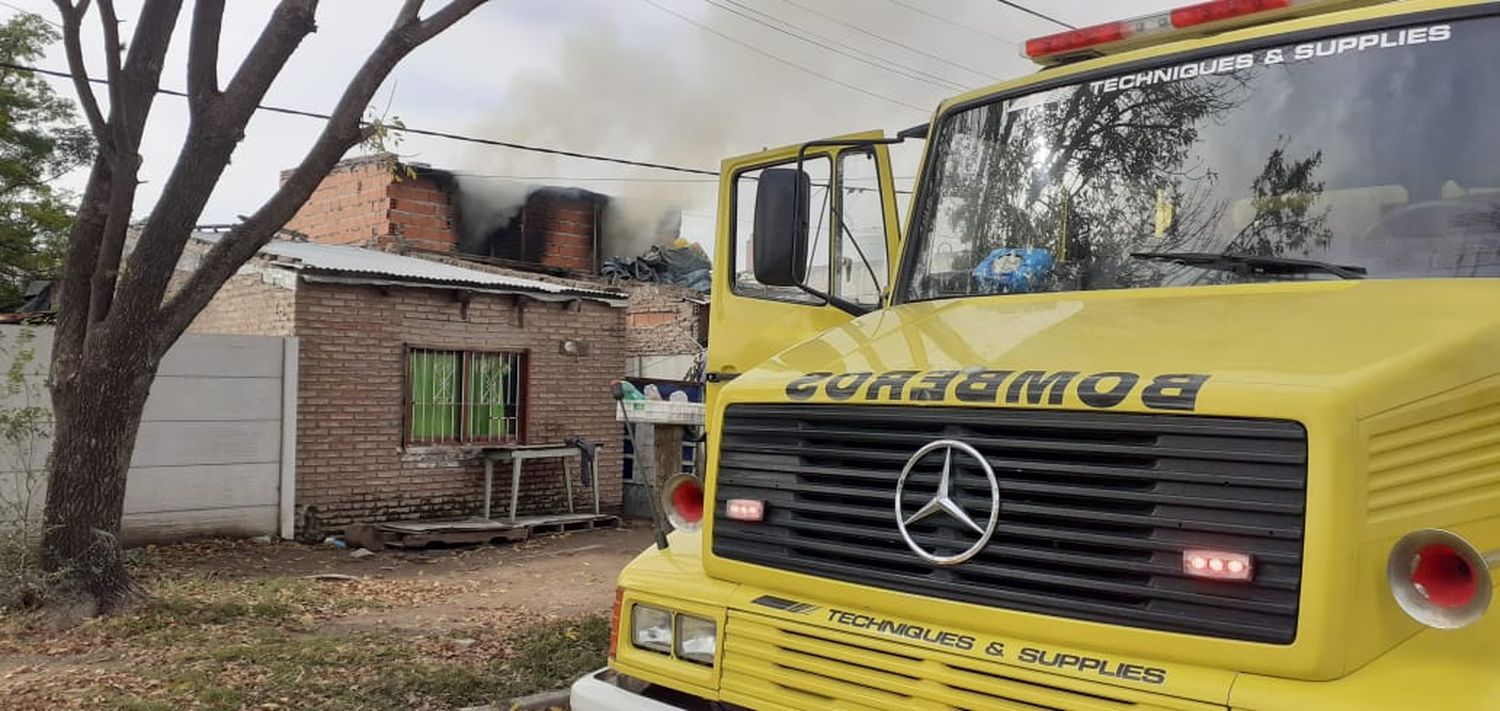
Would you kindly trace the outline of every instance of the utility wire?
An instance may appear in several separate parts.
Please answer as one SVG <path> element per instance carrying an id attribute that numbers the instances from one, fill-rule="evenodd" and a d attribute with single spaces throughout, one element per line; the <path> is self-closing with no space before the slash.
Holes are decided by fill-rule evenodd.
<path id="1" fill-rule="evenodd" d="M 925 114 L 929 113 L 929 109 L 878 93 L 841 80 L 829 75 L 821 73 L 749 43 L 742 41 L 702 23 L 654 0 L 640 0 L 645 3 L 732 43 L 760 54 L 773 60 L 829 82 L 873 98 L 912 109 Z"/>
<path id="2" fill-rule="evenodd" d="M 995 0 L 1003 5 L 1070 30 L 1077 29 L 1075 25 L 1060 20 L 1039 11 L 1009 0 Z"/>
<path id="3" fill-rule="evenodd" d="M 0 1 L 0 6 L 8 8 L 20 14 L 33 15 L 40 18 L 44 21 L 53 26 L 59 28 L 64 27 L 60 23 L 39 13 L 29 10 L 8 2 Z"/>
<path id="4" fill-rule="evenodd" d="M 532 182 L 559 181 L 582 182 L 662 183 L 689 183 L 714 184 L 718 182 L 718 178 L 674 178 L 590 176 L 577 177 L 573 176 L 537 176 L 477 173 L 462 171 L 445 171 L 461 177 L 490 180 Z"/>
<path id="5" fill-rule="evenodd" d="M 721 0 L 731 5 L 766 18 L 769 22 L 720 4 L 717 0 L 702 0 L 708 4 L 760 25 L 820 48 L 925 84 L 932 82 L 940 83 L 954 90 L 963 90 L 968 88 L 947 78 L 885 60 L 834 39 L 826 37 L 734 0 Z M 829 44 L 837 45 L 850 51 L 845 51 Z"/>
<path id="6" fill-rule="evenodd" d="M 950 19 L 933 13 L 921 7 L 910 4 L 901 0 L 886 0 L 892 4 L 902 7 L 942 23 L 950 25 L 1003 43 L 1012 46 L 1019 46 L 1017 42 L 986 32 L 972 26 L 960 23 Z"/>
<path id="7" fill-rule="evenodd" d="M 552 155 L 623 165 L 707 176 L 719 176 L 716 171 L 614 157 L 470 136 L 441 131 L 408 127 L 399 129 L 404 133 Z M 331 115 L 311 111 L 260 104 L 257 109 L 266 112 L 324 120 L 331 120 Z M 63 78 L 74 78 L 72 73 L 4 62 L 0 62 L 0 67 Z M 156 93 L 178 97 L 188 97 L 187 92 L 157 87 Z M 107 80 L 91 77 L 85 77 L 87 81 L 97 84 L 108 84 Z"/>
<path id="8" fill-rule="evenodd" d="M 778 0 L 781 2 L 828 21 L 842 26 L 864 35 L 888 44 L 928 58 L 946 65 L 966 71 L 991 80 L 998 80 L 999 76 L 959 63 L 952 61 L 941 56 L 881 35 L 795 0 Z"/>

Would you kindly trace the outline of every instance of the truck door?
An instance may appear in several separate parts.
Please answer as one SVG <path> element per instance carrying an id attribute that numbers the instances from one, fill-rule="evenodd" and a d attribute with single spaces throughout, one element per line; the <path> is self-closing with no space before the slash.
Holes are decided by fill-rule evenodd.
<path id="1" fill-rule="evenodd" d="M 707 398 L 711 406 L 723 384 L 788 346 L 853 318 L 850 313 L 795 287 L 761 285 L 755 278 L 751 260 L 755 249 L 753 230 L 757 190 L 763 170 L 796 168 L 800 146 L 793 146 L 727 159 L 722 165 L 710 316 Z M 888 151 L 882 144 L 808 148 L 802 155 L 802 167 L 812 188 L 808 209 L 807 286 L 872 310 L 880 308 L 894 273 L 899 236 L 895 198 Z M 837 137 L 841 140 L 880 140 L 884 133 L 877 131 Z"/>

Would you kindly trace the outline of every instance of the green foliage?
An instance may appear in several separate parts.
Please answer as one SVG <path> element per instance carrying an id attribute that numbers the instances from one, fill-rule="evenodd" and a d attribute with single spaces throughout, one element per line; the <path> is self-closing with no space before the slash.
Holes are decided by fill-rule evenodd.
<path id="1" fill-rule="evenodd" d="M 72 102 L 57 95 L 44 79 L 31 73 L 0 67 L 0 311 L 18 307 L 28 281 L 54 279 L 59 275 L 65 255 L 66 237 L 73 213 L 72 196 L 56 187 L 57 179 L 86 163 L 91 158 L 92 140 L 87 128 L 78 123 Z M 30 65 L 41 59 L 48 45 L 58 41 L 58 32 L 39 15 L 20 12 L 0 25 L 0 63 Z"/>
<path id="2" fill-rule="evenodd" d="M 0 334 L 0 363 L 9 361 L 0 390 L 0 461 L 6 465 L 0 475 L 0 610 L 39 605 L 48 599 L 61 579 L 59 575 L 44 572 L 40 560 L 42 490 L 46 482 L 48 468 L 44 453 L 52 431 L 51 411 L 47 404 L 47 393 L 37 364 L 33 329 L 23 327 Z"/>

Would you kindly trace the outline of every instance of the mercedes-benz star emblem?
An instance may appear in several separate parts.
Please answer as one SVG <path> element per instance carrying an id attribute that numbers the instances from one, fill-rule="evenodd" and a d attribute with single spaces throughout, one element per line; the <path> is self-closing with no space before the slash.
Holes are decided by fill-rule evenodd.
<path id="1" fill-rule="evenodd" d="M 938 565 L 954 565 L 968 560 L 985 548 L 998 525 L 1000 491 L 995 473 L 983 455 L 970 445 L 959 441 L 946 439 L 931 442 L 919 449 L 906 463 L 897 482 L 895 500 L 895 513 L 899 532 L 911 550 L 925 560 Z M 928 551 L 915 541 L 908 526 L 939 513 L 944 513 L 977 533 L 980 537 L 971 547 L 952 555 L 942 556 Z M 990 514 L 986 525 L 980 526 L 953 497 L 954 460 L 955 452 L 973 460 L 988 479 L 990 498 Z M 943 462 L 937 490 L 934 496 L 908 518 L 903 511 L 903 500 L 907 481 L 913 470 L 925 457 L 942 449 Z"/>

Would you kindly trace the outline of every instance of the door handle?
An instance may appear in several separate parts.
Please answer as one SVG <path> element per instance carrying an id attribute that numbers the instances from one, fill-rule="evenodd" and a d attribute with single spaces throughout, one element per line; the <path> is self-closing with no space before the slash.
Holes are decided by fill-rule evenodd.
<path id="1" fill-rule="evenodd" d="M 706 381 L 710 383 L 725 383 L 733 380 L 739 377 L 740 373 L 730 372 L 712 371 L 705 374 Z"/>

